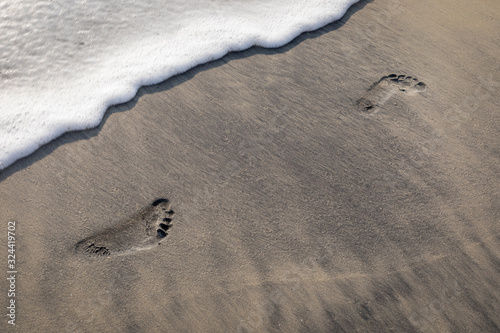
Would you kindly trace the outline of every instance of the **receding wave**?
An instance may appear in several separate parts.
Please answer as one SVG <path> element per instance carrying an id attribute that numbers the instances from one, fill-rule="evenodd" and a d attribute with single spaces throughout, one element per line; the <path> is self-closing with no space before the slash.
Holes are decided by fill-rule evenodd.
<path id="1" fill-rule="evenodd" d="M 243 50 L 254 45 L 272 48 L 284 45 L 303 32 L 316 29 L 342 17 L 347 9 L 359 0 L 259 0 L 251 1 L 203 0 L 93 0 L 22 0 L 18 1 L 0 0 L 0 170 L 34 151 L 39 147 L 68 131 L 92 128 L 99 124 L 107 108 L 111 105 L 125 102 L 133 98 L 140 86 L 158 83 L 198 65 L 221 57 L 231 51 Z"/>

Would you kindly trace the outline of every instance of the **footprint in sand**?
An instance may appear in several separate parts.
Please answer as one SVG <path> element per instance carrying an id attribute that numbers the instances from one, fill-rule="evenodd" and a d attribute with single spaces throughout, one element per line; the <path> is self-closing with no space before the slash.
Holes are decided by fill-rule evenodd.
<path id="1" fill-rule="evenodd" d="M 367 113 L 373 113 L 377 111 L 397 92 L 402 92 L 408 94 L 414 94 L 422 92 L 426 89 L 426 84 L 411 76 L 403 75 L 392 74 L 383 77 L 377 82 L 367 91 L 366 95 L 357 101 L 357 104 L 360 110 Z"/>
<path id="2" fill-rule="evenodd" d="M 158 199 L 132 216 L 112 227 L 82 240 L 75 245 L 75 249 L 76 253 L 91 256 L 106 256 L 126 254 L 138 251 L 150 249 L 160 244 L 164 240 L 171 225 L 171 219 L 174 214 L 167 199 Z"/>

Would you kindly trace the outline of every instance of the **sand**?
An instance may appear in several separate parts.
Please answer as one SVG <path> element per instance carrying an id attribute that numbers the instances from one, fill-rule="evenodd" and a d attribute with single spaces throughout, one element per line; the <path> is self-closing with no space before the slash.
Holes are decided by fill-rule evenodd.
<path id="1" fill-rule="evenodd" d="M 1 332 L 496 332 L 500 331 L 500 77 L 500 3 L 490 0 L 473 2 L 376 0 L 357 3 L 341 21 L 301 36 L 285 47 L 273 50 L 253 48 L 198 67 L 158 85 L 142 88 L 132 102 L 110 108 L 99 128 L 66 134 L 0 173 L 0 218 L 6 236 L 0 238 L 6 264 L 7 221 L 16 221 L 16 326 L 7 323 L 7 279 L 0 284 L 3 308 Z M 163 235 L 157 230 L 165 217 L 169 219 Z M 167 198 L 170 204 L 150 205 L 158 198 Z"/>

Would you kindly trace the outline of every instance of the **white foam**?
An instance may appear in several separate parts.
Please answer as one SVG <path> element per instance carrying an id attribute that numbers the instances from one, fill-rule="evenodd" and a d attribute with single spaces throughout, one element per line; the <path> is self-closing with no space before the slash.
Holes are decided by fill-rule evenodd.
<path id="1" fill-rule="evenodd" d="M 342 17 L 347 9 L 359 0 L 236 0 L 71 0 L 0 0 L 0 170 L 34 151 L 42 145 L 68 131 L 85 129 L 97 126 L 108 106 L 131 100 L 140 86 L 158 83 L 197 65 L 219 58 L 231 51 L 242 50 L 255 45 L 272 48 L 284 45 L 301 33 L 319 28 Z"/>

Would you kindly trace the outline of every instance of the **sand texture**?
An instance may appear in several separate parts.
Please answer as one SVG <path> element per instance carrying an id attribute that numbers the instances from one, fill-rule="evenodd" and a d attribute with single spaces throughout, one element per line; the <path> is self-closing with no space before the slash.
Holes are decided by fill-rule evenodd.
<path id="1" fill-rule="evenodd" d="M 110 109 L 99 128 L 67 134 L 0 172 L 0 220 L 6 236 L 0 236 L 0 246 L 6 257 L 7 221 L 17 221 L 17 326 L 7 325 L 7 281 L 0 282 L 1 332 L 486 332 L 500 332 L 500 36 L 500 1 L 403 1 L 377 0 L 359 2 L 338 22 L 304 35 L 280 49 L 252 48 L 196 68 L 158 85 L 142 88 L 134 100 Z"/>

